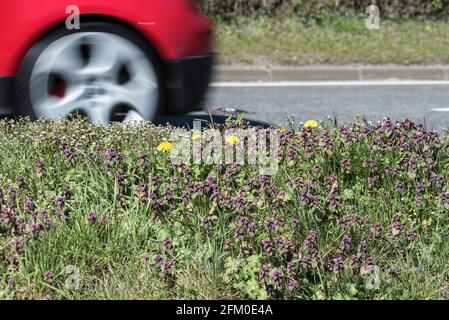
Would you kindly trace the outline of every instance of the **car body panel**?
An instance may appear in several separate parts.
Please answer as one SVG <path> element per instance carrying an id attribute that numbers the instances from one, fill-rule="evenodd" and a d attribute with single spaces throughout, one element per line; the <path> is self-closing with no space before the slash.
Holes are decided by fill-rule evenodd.
<path id="1" fill-rule="evenodd" d="M 198 108 L 198 104 L 207 88 L 210 79 L 213 60 L 212 50 L 213 34 L 213 26 L 210 20 L 200 13 L 195 0 L 37 0 L 13 0 L 1 2 L 0 10 L 0 114 L 15 114 L 13 102 L 14 82 L 26 54 L 30 48 L 49 32 L 58 27 L 65 26 L 67 18 L 73 13 L 66 8 L 75 4 L 79 9 L 81 22 L 86 19 L 95 21 L 105 19 L 109 22 L 115 22 L 126 25 L 144 37 L 153 48 L 161 61 L 167 98 L 166 113 L 171 114 L 182 114 Z"/>
<path id="2" fill-rule="evenodd" d="M 15 75 L 20 67 L 21 62 L 28 49 L 40 38 L 57 26 L 64 25 L 67 18 L 71 14 L 66 12 L 68 5 L 77 5 L 80 10 L 81 20 L 93 15 L 107 17 L 121 22 L 136 30 L 150 42 L 162 60 L 177 60 L 189 57 L 208 54 L 212 51 L 212 24 L 206 17 L 202 16 L 191 0 L 73 0 L 69 2 L 65 0 L 15 0 L 3 2 L 0 6 L 0 76 L 10 76 Z"/>

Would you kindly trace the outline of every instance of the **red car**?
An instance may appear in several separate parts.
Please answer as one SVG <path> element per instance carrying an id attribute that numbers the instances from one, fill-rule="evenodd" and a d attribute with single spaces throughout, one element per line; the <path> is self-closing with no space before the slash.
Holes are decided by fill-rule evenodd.
<path id="1" fill-rule="evenodd" d="M 112 121 L 151 120 L 158 114 L 180 115 L 196 109 L 207 88 L 212 70 L 212 24 L 200 11 L 195 0 L 13 0 L 0 3 L 0 114 L 26 115 L 33 119 L 42 117 L 56 119 L 63 118 L 75 113 L 86 115 L 94 122 L 105 124 Z"/>

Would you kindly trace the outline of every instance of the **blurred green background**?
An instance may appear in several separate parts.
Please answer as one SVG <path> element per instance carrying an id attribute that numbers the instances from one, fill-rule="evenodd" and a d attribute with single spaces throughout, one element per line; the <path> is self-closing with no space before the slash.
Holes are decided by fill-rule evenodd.
<path id="1" fill-rule="evenodd" d="M 400 0 L 381 1 L 359 0 L 351 1 L 329 0 L 200 0 L 203 9 L 216 23 L 217 49 L 220 54 L 219 59 L 220 64 L 273 65 L 301 66 L 306 65 L 374 65 L 385 64 L 408 65 L 432 65 L 449 64 L 449 24 L 447 20 L 449 13 L 449 0 Z M 374 3 L 380 7 L 380 30 L 369 30 L 364 22 L 368 17 L 365 8 Z"/>

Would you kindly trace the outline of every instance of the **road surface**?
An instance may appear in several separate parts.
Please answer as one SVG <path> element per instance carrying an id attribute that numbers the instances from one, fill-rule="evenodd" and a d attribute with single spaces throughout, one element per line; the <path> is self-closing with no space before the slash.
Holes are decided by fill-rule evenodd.
<path id="1" fill-rule="evenodd" d="M 271 124 L 278 124 L 285 125 L 288 119 L 292 119 L 298 127 L 301 122 L 311 119 L 322 120 L 335 115 L 339 124 L 347 123 L 359 116 L 373 122 L 378 121 L 387 116 L 393 119 L 402 120 L 406 118 L 426 123 L 427 128 L 441 131 L 445 128 L 449 128 L 449 82 L 437 81 L 432 82 L 418 81 L 407 81 L 362 82 L 327 82 L 253 83 L 237 82 L 213 83 L 207 95 L 205 101 L 206 111 L 216 115 L 224 115 L 223 108 L 231 108 L 242 111 L 245 119 Z"/>

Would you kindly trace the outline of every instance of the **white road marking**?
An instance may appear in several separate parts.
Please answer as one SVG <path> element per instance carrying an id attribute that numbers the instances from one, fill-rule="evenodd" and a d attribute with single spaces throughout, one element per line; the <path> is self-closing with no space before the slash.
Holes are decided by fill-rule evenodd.
<path id="1" fill-rule="evenodd" d="M 402 81 L 398 80 L 384 80 L 380 81 L 292 81 L 270 82 L 215 82 L 211 83 L 210 87 L 323 87 L 346 86 L 415 86 L 417 85 L 422 86 L 449 85 L 449 81 L 406 80 Z"/>
<path id="2" fill-rule="evenodd" d="M 432 109 L 432 111 L 439 112 L 449 112 L 449 108 L 436 108 Z"/>

